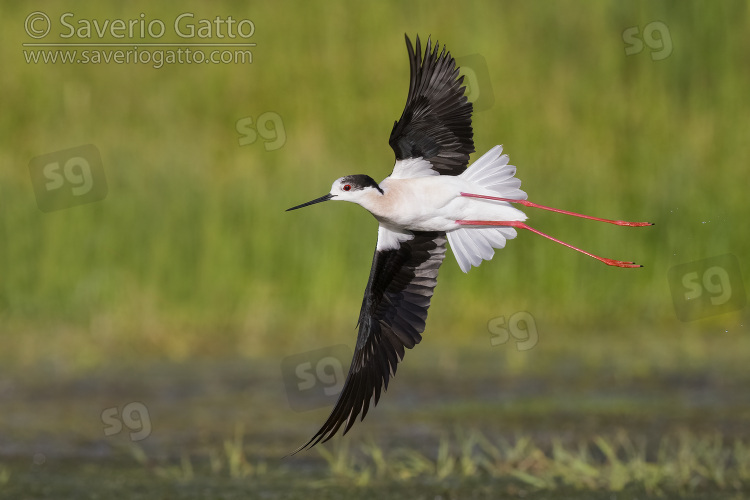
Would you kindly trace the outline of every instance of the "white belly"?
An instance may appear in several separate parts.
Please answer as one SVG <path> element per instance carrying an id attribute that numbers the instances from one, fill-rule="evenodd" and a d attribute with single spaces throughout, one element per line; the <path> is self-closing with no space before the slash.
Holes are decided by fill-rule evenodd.
<path id="1" fill-rule="evenodd" d="M 480 194 L 487 194 L 485 190 L 459 177 L 451 176 L 431 176 L 409 179 L 385 179 L 380 185 L 385 192 L 372 207 L 364 206 L 381 222 L 402 229 L 417 231 L 451 231 L 462 227 L 455 221 L 460 220 L 514 221 L 526 220 L 525 214 L 508 203 L 460 196 L 461 192 Z"/>

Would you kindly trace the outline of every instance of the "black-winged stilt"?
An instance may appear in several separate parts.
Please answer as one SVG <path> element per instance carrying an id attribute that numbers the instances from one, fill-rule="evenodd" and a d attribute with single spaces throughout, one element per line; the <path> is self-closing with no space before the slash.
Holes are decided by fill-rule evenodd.
<path id="1" fill-rule="evenodd" d="M 359 414 L 364 419 L 373 396 L 375 406 L 404 355 L 404 348 L 412 348 L 420 342 L 439 269 L 449 243 L 459 265 L 464 272 L 493 257 L 495 249 L 502 249 L 508 240 L 516 237 L 516 228 L 526 229 L 612 266 L 623 267 L 642 267 L 632 263 L 599 257 L 537 231 L 525 224 L 526 215 L 510 204 L 518 204 L 624 226 L 646 226 L 652 223 L 618 221 L 588 216 L 543 206 L 528 201 L 507 155 L 502 154 L 502 146 L 495 146 L 467 168 L 470 153 L 475 152 L 471 121 L 472 105 L 464 95 L 463 80 L 452 56 L 437 44 L 432 51 L 429 38 L 423 57 L 419 38 L 416 39 L 416 53 L 407 35 L 406 41 L 410 62 L 410 83 L 406 105 L 401 117 L 394 125 L 388 142 L 397 156 L 392 174 L 380 183 L 365 175 L 351 175 L 335 180 L 329 194 L 289 209 L 293 210 L 328 200 L 351 201 L 366 208 L 379 222 L 377 245 L 359 317 L 356 347 L 348 375 L 333 411 L 320 430 L 294 453 L 328 440 L 345 424 L 344 435 L 350 429 Z"/>

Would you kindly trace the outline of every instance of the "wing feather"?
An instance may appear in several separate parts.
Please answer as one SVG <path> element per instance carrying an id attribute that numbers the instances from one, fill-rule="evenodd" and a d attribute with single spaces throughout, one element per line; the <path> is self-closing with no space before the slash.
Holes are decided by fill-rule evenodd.
<path id="1" fill-rule="evenodd" d="M 446 253 L 446 235 L 440 232 L 414 232 L 414 238 L 401 242 L 397 248 L 385 250 L 376 250 L 358 321 L 358 337 L 355 351 L 348 375 L 334 409 L 319 431 L 304 445 L 293 453 L 309 448 L 334 436 L 343 425 L 345 435 L 360 414 L 363 421 L 374 396 L 373 406 L 377 404 L 382 390 L 387 390 L 389 379 L 396 374 L 397 365 L 404 357 L 404 348 L 412 348 L 421 341 L 421 334 L 424 330 L 428 307 L 437 282 L 437 273 Z M 388 230 L 381 227 L 380 232 Z"/>
<path id="2" fill-rule="evenodd" d="M 429 162 L 436 173 L 447 175 L 457 175 L 464 171 L 468 163 L 470 154 L 475 151 L 471 121 L 473 107 L 464 94 L 463 76 L 459 77 L 459 71 L 453 58 L 445 47 L 438 53 L 438 43 L 433 49 L 429 38 L 423 58 L 420 39 L 416 38 L 416 53 L 409 39 L 406 35 L 406 41 L 410 64 L 410 84 L 405 108 L 399 120 L 395 122 L 389 140 L 397 160 L 393 177 L 408 177 L 407 173 L 400 174 L 399 169 L 414 169 L 414 164 L 402 160 L 421 158 Z"/>

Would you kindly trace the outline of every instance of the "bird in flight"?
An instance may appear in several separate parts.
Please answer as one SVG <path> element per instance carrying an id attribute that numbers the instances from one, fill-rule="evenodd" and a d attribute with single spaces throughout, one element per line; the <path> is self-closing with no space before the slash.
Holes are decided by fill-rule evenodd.
<path id="1" fill-rule="evenodd" d="M 582 215 L 529 202 L 508 156 L 502 153 L 502 146 L 495 146 L 467 168 L 470 154 L 475 152 L 471 119 L 472 105 L 464 94 L 465 88 L 454 58 L 436 43 L 433 51 L 429 38 L 423 56 L 418 36 L 415 50 L 407 35 L 406 42 L 410 64 L 410 80 L 405 109 L 391 131 L 389 143 L 396 156 L 392 174 L 379 183 L 367 175 L 349 175 L 335 180 L 329 194 L 287 210 L 293 210 L 329 200 L 354 202 L 367 209 L 379 222 L 376 249 L 358 320 L 358 336 L 350 369 L 332 413 L 317 433 L 294 453 L 328 440 L 343 426 L 345 435 L 359 416 L 363 421 L 373 397 L 375 406 L 407 349 L 420 343 L 439 270 L 449 243 L 460 269 L 465 272 L 494 256 L 494 249 L 502 249 L 508 240 L 516 237 L 516 228 L 528 230 L 612 266 L 629 268 L 642 267 L 634 263 L 599 257 L 540 232 L 525 223 L 526 215 L 514 205 L 537 208 L 624 226 L 647 226 L 651 223 L 618 221 Z"/>

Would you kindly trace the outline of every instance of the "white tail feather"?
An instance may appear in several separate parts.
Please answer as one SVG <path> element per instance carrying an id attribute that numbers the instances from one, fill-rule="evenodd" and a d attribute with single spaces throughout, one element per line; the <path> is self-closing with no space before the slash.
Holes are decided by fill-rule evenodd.
<path id="1" fill-rule="evenodd" d="M 524 200 L 528 197 L 525 192 L 520 189 L 521 181 L 514 177 L 516 170 L 515 166 L 508 164 L 509 156 L 502 154 L 502 146 L 495 146 L 472 164 L 460 176 L 474 185 L 478 188 L 476 194 L 482 194 L 512 199 Z M 515 229 L 511 227 L 481 227 L 473 226 L 454 230 L 447 233 L 449 244 L 462 271 L 466 273 L 470 270 L 471 266 L 479 266 L 483 260 L 490 260 L 494 255 L 494 249 L 503 249 L 507 240 L 515 238 L 517 234 Z M 514 208 L 508 207 L 510 216 L 507 220 L 526 220 L 525 214 Z"/>
<path id="2" fill-rule="evenodd" d="M 513 199 L 527 199 L 527 194 L 520 189 L 521 181 L 515 177 L 516 167 L 508 164 L 509 158 L 507 154 L 502 154 L 502 146 L 498 145 L 491 149 L 466 169 L 460 176 L 490 193 L 474 193 L 478 194 L 488 194 Z"/>
<path id="3" fill-rule="evenodd" d="M 515 229 L 510 227 L 473 227 L 471 228 L 461 228 L 447 233 L 449 244 L 462 271 L 468 273 L 472 265 L 478 267 L 483 260 L 490 260 L 494 255 L 494 249 L 503 249 L 507 240 L 515 238 L 517 234 Z"/>

